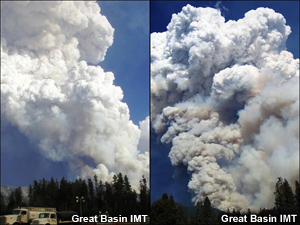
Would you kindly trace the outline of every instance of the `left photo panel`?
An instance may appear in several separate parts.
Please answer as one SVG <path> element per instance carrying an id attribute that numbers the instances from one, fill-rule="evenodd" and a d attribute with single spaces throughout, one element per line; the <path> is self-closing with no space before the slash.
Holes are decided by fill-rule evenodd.
<path id="1" fill-rule="evenodd" d="M 3 1 L 1 5 L 1 219 L 0 224 L 43 224 L 43 219 L 51 218 L 53 224 L 62 220 L 72 222 L 80 217 L 90 218 L 88 222 L 148 222 L 142 215 L 149 215 L 150 194 L 149 185 L 149 7 L 149 1 L 104 1 L 96 2 L 88 1 L 44 2 Z"/>

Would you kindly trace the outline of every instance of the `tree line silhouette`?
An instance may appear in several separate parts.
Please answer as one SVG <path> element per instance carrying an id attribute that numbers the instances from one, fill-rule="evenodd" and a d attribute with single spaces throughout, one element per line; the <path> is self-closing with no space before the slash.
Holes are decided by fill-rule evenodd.
<path id="1" fill-rule="evenodd" d="M 139 188 L 139 194 L 133 189 L 127 176 L 123 176 L 121 172 L 113 177 L 112 183 L 100 181 L 96 175 L 91 179 L 86 180 L 79 178 L 74 181 L 67 181 L 64 177 L 59 182 L 52 177 L 49 181 L 43 178 L 44 179 L 38 181 L 34 180 L 33 185 L 29 185 L 28 190 L 28 200 L 25 201 L 21 188 L 19 187 L 10 193 L 7 205 L 1 195 L 1 214 L 10 214 L 15 207 L 22 206 L 49 207 L 55 207 L 59 211 L 73 210 L 79 213 L 80 209 L 80 203 L 76 201 L 76 197 L 83 197 L 84 201 L 82 201 L 82 212 L 83 216 L 90 216 L 99 215 L 99 212 L 106 213 L 110 216 L 127 216 L 135 214 L 149 215 L 150 201 L 150 191 L 148 187 L 146 178 L 143 176 L 140 181 Z"/>
<path id="2" fill-rule="evenodd" d="M 205 198 L 204 202 L 197 202 L 196 206 L 193 209 L 193 216 L 188 217 L 186 211 L 182 205 L 175 203 L 173 196 L 168 197 L 168 196 L 165 192 L 161 198 L 155 201 L 151 205 L 151 212 L 150 214 L 151 224 L 156 225 L 162 224 L 167 225 L 189 224 L 196 225 L 207 224 L 205 225 L 214 224 L 223 224 L 220 217 L 225 214 L 229 216 L 235 216 L 237 217 L 246 215 L 247 219 L 247 223 L 242 224 L 250 224 L 250 215 L 255 215 L 263 217 L 273 216 L 277 218 L 283 214 L 297 214 L 297 220 L 295 224 L 299 224 L 300 200 L 300 186 L 298 181 L 295 181 L 295 193 L 293 193 L 292 189 L 287 180 L 279 177 L 275 186 L 275 190 L 274 194 L 275 198 L 275 206 L 271 209 L 260 209 L 258 213 L 252 213 L 249 208 L 246 214 L 235 210 L 230 211 L 229 208 L 226 213 L 213 208 L 208 197 Z M 226 222 L 226 224 L 240 224 L 237 222 Z M 277 222 L 271 224 L 281 224 L 278 219 Z"/>
<path id="3" fill-rule="evenodd" d="M 196 225 L 201 224 L 222 224 L 220 217 L 224 214 L 231 216 L 247 215 L 254 214 L 260 216 L 278 216 L 282 214 L 297 214 L 297 218 L 299 223 L 300 197 L 300 186 L 298 181 L 295 181 L 295 192 L 294 194 L 288 181 L 279 177 L 275 187 L 274 195 L 275 199 L 275 206 L 271 209 L 262 209 L 257 213 L 251 213 L 250 208 L 246 214 L 233 210 L 234 211 L 220 212 L 216 213 L 216 209 L 213 208 L 208 197 L 202 202 L 198 202 L 194 209 L 194 215 L 188 217 L 185 207 L 175 202 L 172 195 L 163 194 L 161 198 L 151 204 L 151 214 L 150 211 L 150 191 L 147 185 L 147 181 L 145 177 L 140 180 L 139 195 L 132 188 L 127 176 L 120 173 L 114 176 L 111 183 L 99 181 L 96 175 L 93 179 L 84 180 L 80 178 L 72 182 L 63 178 L 59 181 L 52 178 L 48 181 L 44 179 L 37 181 L 35 180 L 28 188 L 28 200 L 25 202 L 21 187 L 19 187 L 10 193 L 7 204 L 6 205 L 1 195 L 1 214 L 10 214 L 13 208 L 20 206 L 54 207 L 59 211 L 71 210 L 79 212 L 79 204 L 76 200 L 76 196 L 83 197 L 85 201 L 82 206 L 84 216 L 93 216 L 99 214 L 99 211 L 106 212 L 111 216 L 127 216 L 135 214 L 138 215 L 150 215 L 151 224 L 162 224 L 166 225 L 171 224 L 192 224 Z M 237 224 L 231 223 L 227 222 L 227 224 Z"/>

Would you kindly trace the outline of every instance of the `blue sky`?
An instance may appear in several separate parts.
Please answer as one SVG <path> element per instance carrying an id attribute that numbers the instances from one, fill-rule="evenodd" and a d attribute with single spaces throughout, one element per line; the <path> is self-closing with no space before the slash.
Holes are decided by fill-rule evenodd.
<path id="1" fill-rule="evenodd" d="M 101 14 L 105 15 L 115 30 L 114 37 L 114 43 L 108 50 L 105 60 L 99 64 L 106 71 L 112 71 L 115 76 L 114 84 L 122 88 L 124 96 L 123 101 L 129 106 L 131 120 L 137 125 L 149 115 L 149 2 L 135 2 L 115 1 L 113 2 L 100 2 Z M 67 177 L 67 165 L 62 162 L 53 162 L 40 155 L 37 150 L 22 133 L 19 132 L 17 128 L 7 124 L 3 125 L 3 118 L 1 121 L 1 127 L 6 129 L 1 129 L 1 149 L 6 149 L 1 151 L 1 184 L 17 186 L 26 186 L 32 183 L 33 179 L 38 180 L 44 178 L 48 179 L 52 176 L 59 179 L 64 176 Z"/>
<path id="2" fill-rule="evenodd" d="M 191 200 L 191 196 L 187 189 L 187 184 L 189 180 L 189 177 L 184 166 L 177 168 L 172 167 L 168 155 L 171 145 L 163 145 L 157 142 L 159 137 L 152 131 L 151 136 L 151 202 L 161 197 L 163 192 L 174 195 L 174 200 L 186 205 L 192 205 Z M 237 20 L 244 17 L 244 15 L 247 11 L 261 7 L 266 7 L 271 8 L 280 13 L 284 16 L 287 22 L 286 23 L 291 27 L 292 31 L 287 41 L 287 50 L 293 53 L 294 58 L 299 58 L 299 1 L 224 1 L 219 3 L 218 3 L 222 14 L 225 18 L 226 21 L 231 20 Z M 150 6 L 151 12 L 151 17 L 150 28 L 151 32 L 164 32 L 171 19 L 173 13 L 179 13 L 184 5 L 190 4 L 195 7 L 211 7 L 216 8 L 217 1 L 152 1 Z"/>
<path id="3" fill-rule="evenodd" d="M 100 63 L 101 67 L 106 71 L 112 71 L 115 75 L 115 85 L 120 85 L 124 93 L 124 97 L 123 101 L 127 103 L 129 107 L 131 118 L 135 124 L 145 119 L 149 114 L 149 2 L 143 1 L 100 1 L 99 4 L 101 8 L 101 14 L 105 15 L 111 24 L 115 29 L 113 46 L 109 47 L 106 57 L 104 61 Z"/>

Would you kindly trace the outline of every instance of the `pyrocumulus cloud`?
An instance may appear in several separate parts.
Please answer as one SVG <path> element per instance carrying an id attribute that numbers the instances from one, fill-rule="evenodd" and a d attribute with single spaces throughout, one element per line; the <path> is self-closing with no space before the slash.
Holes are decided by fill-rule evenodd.
<path id="1" fill-rule="evenodd" d="M 148 178 L 149 170 L 149 161 L 148 146 L 144 144 L 148 119 L 141 123 L 143 133 L 130 119 L 128 106 L 122 102 L 123 94 L 121 88 L 113 84 L 114 76 L 112 72 L 106 72 L 99 66 L 93 66 L 104 59 L 107 49 L 112 45 L 114 30 L 105 16 L 101 15 L 99 5 L 95 2 L 72 2 L 68 1 L 34 2 L 24 1 L 10 2 L 1 2 L 1 118 L 16 127 L 33 143 L 37 146 L 41 154 L 53 161 L 63 161 L 69 163 L 70 171 L 82 177 L 90 177 L 96 174 L 104 181 L 109 180 L 114 173 L 122 172 L 127 175 L 134 186 L 138 186 L 140 178 L 144 175 Z M 93 160 L 93 166 L 85 163 L 86 159 Z M 143 149 L 136 148 L 142 136 L 140 145 Z"/>
<path id="2" fill-rule="evenodd" d="M 152 128 L 161 134 L 161 142 L 173 144 L 169 154 L 172 165 L 185 165 L 191 177 L 188 187 L 192 194 L 192 202 L 202 201 L 207 195 L 215 207 L 224 210 L 230 209 L 265 208 L 274 207 L 274 186 L 278 176 L 283 177 L 293 183 L 299 176 L 299 59 L 294 59 L 292 54 L 286 50 L 285 43 L 291 31 L 282 15 L 269 8 L 260 8 L 247 12 L 243 18 L 237 21 L 226 21 L 218 10 L 211 8 L 196 8 L 186 5 L 179 14 L 174 14 L 165 32 L 151 34 L 151 110 Z"/>

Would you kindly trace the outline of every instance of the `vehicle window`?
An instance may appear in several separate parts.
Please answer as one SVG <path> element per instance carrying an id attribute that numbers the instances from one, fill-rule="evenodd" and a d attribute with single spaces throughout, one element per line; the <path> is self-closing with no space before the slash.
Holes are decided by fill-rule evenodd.
<path id="1" fill-rule="evenodd" d="M 22 211 L 21 213 L 22 215 L 26 215 L 26 211 Z"/>
<path id="2" fill-rule="evenodd" d="M 39 216 L 39 218 L 49 218 L 49 213 L 41 213 Z"/>
<path id="3" fill-rule="evenodd" d="M 55 219 L 56 217 L 56 215 L 55 214 L 51 214 L 51 219 Z"/>
<path id="4" fill-rule="evenodd" d="M 20 212 L 20 210 L 13 210 L 13 215 L 18 215 Z"/>

